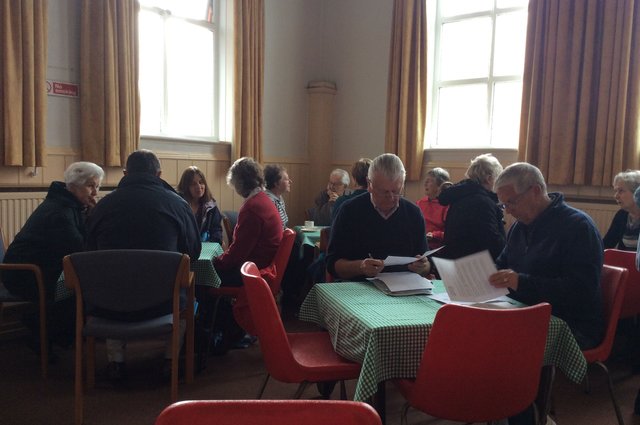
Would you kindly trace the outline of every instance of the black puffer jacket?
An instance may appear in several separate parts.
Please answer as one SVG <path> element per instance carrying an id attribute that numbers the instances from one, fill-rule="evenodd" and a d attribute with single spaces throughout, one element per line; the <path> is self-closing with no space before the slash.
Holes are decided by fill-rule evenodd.
<path id="1" fill-rule="evenodd" d="M 454 186 L 442 192 L 438 198 L 441 205 L 449 205 L 445 225 L 444 252 L 436 254 L 436 256 L 455 259 L 487 249 L 494 260 L 498 257 L 504 247 L 506 240 L 502 211 L 497 205 L 498 200 L 496 194 L 486 189 L 475 181 L 469 180 L 464 180 Z"/>

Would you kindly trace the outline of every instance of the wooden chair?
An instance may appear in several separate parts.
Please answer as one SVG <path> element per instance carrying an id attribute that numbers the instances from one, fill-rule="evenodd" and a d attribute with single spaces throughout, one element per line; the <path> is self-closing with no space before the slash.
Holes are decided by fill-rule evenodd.
<path id="1" fill-rule="evenodd" d="M 447 304 L 438 310 L 427 342 L 416 378 L 395 380 L 394 382 L 407 401 L 402 412 L 401 424 L 406 424 L 407 409 L 411 406 L 437 418 L 466 423 L 498 421 L 507 418 L 525 410 L 536 399 L 551 312 L 551 306 L 545 302 L 531 307 L 508 309 L 493 309 Z"/>
<path id="2" fill-rule="evenodd" d="M 0 231 L 0 274 L 2 270 L 20 270 L 33 273 L 37 287 L 38 295 L 38 300 L 37 304 L 39 317 L 40 362 L 41 364 L 41 375 L 46 380 L 48 373 L 48 364 L 49 348 L 47 326 L 46 290 L 41 269 L 35 264 L 14 264 L 4 263 L 5 245 L 4 235 L 1 228 Z M 4 308 L 4 303 L 27 302 L 32 302 L 11 294 L 0 280 L 0 312 Z"/>
<path id="3" fill-rule="evenodd" d="M 244 286 L 256 327 L 262 353 L 268 373 L 259 391 L 257 399 L 262 397 L 270 376 L 282 382 L 300 384 L 293 398 L 300 398 L 308 383 L 313 382 L 320 383 L 332 381 L 341 381 L 341 398 L 346 400 L 345 380 L 358 378 L 360 371 L 360 365 L 343 358 L 335 352 L 328 332 L 286 333 L 277 307 L 270 288 L 260 274 L 254 263 L 246 262 L 242 267 Z"/>
<path id="4" fill-rule="evenodd" d="M 607 366 L 603 363 L 609 358 L 613 345 L 617 326 L 624 300 L 627 285 L 628 269 L 617 267 L 606 264 L 602 268 L 601 283 L 605 324 L 605 335 L 601 343 L 596 347 L 582 351 L 589 365 L 594 364 L 602 368 L 607 377 L 609 394 L 612 401 L 619 425 L 624 425 L 624 421 L 614 393 L 613 382 Z M 586 391 L 590 392 L 588 376 L 585 379 Z"/>
<path id="5" fill-rule="evenodd" d="M 186 401 L 173 404 L 164 409 L 156 420 L 155 425 L 184 425 L 201 424 L 234 425 L 273 424 L 284 425 L 325 425 L 333 423 L 344 425 L 381 425 L 381 421 L 376 411 L 369 404 L 351 401 L 323 400 L 203 400 L 201 401 Z"/>
<path id="6" fill-rule="evenodd" d="M 76 292 L 76 321 L 75 390 L 75 424 L 81 425 L 83 421 L 83 352 L 86 348 L 87 388 L 93 388 L 95 367 L 95 338 L 127 340 L 150 338 L 171 334 L 172 343 L 171 401 L 176 402 L 178 391 L 178 362 L 181 342 L 179 338 L 180 304 L 181 288 L 188 288 L 186 306 L 183 318 L 187 321 L 185 358 L 186 383 L 193 381 L 193 361 L 194 293 L 190 271 L 189 256 L 174 252 L 146 250 L 106 250 L 70 254 L 63 259 L 65 285 Z"/>

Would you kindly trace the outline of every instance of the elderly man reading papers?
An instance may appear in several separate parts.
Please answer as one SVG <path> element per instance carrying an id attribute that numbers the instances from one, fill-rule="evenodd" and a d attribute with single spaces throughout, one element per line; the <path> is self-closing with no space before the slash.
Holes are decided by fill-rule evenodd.
<path id="1" fill-rule="evenodd" d="M 405 169 L 400 158 L 392 154 L 383 154 L 374 159 L 368 171 L 368 192 L 350 199 L 343 204 L 333 224 L 331 238 L 328 249 L 327 260 L 328 271 L 335 277 L 343 279 L 360 279 L 377 276 L 384 268 L 383 259 L 390 255 L 420 258 L 402 268 L 425 276 L 431 268 L 428 261 L 423 255 L 427 249 L 427 243 L 423 217 L 419 208 L 414 204 L 401 197 L 405 178 Z"/>
<path id="2" fill-rule="evenodd" d="M 517 220 L 509 231 L 506 246 L 496 261 L 499 271 L 490 276 L 490 283 L 496 287 L 509 288 L 511 297 L 530 305 L 542 302 L 551 303 L 553 314 L 567 322 L 582 350 L 596 346 L 601 342 L 604 330 L 600 284 L 600 277 L 603 261 L 603 244 L 595 224 L 585 213 L 567 205 L 561 193 L 547 193 L 545 181 L 539 169 L 529 163 L 515 163 L 506 168 L 496 179 L 494 186 L 502 208 Z M 531 418 L 520 417 L 510 419 L 510 424 L 533 423 Z"/>

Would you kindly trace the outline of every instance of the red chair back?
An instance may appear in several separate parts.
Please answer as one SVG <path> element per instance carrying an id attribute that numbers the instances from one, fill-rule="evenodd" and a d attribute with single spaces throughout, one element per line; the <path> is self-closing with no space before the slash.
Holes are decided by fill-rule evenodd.
<path id="1" fill-rule="evenodd" d="M 295 239 L 295 233 L 292 229 L 286 228 L 284 231 L 280 244 L 273 260 L 273 264 L 275 268 L 275 277 L 270 284 L 271 289 L 274 296 L 278 294 L 280 291 L 282 279 L 287 266 Z"/>
<path id="2" fill-rule="evenodd" d="M 285 330 L 273 295 L 269 286 L 261 276 L 257 266 L 251 262 L 245 262 L 241 269 L 246 297 L 247 297 L 252 317 L 260 319 L 253 320 L 255 333 L 258 337 L 266 368 L 270 375 L 281 382 L 300 382 L 304 380 L 297 366 L 298 364 L 293 355 L 289 341 Z"/>
<path id="3" fill-rule="evenodd" d="M 201 424 L 234 425 L 271 424 L 286 425 L 323 425 L 334 423 L 345 425 L 381 425 L 380 417 L 372 407 L 365 403 L 350 401 L 324 400 L 205 400 L 201 401 L 184 401 L 173 404 L 164 409 L 156 420 L 155 425 L 184 425 Z"/>
<path id="4" fill-rule="evenodd" d="M 522 411 L 534 401 L 537 393 L 552 306 L 545 302 L 531 307 L 508 309 L 492 309 L 448 304 L 439 309 L 429 336 L 409 401 L 412 406 L 438 418 L 462 422 L 487 422 L 511 416 Z"/>
<path id="5" fill-rule="evenodd" d="M 620 318 L 636 317 L 640 313 L 640 271 L 637 270 L 635 261 L 636 255 L 636 251 L 626 251 L 615 249 L 606 249 L 604 252 L 604 264 L 625 268 L 628 270 L 626 289 L 620 313 Z"/>
<path id="6" fill-rule="evenodd" d="M 602 269 L 601 280 L 601 285 L 603 305 L 603 313 L 605 321 L 605 335 L 600 345 L 591 349 L 583 351 L 588 363 L 592 363 L 597 361 L 604 362 L 609 356 L 613 346 L 618 320 L 619 320 L 627 286 L 628 269 L 604 264 Z"/>

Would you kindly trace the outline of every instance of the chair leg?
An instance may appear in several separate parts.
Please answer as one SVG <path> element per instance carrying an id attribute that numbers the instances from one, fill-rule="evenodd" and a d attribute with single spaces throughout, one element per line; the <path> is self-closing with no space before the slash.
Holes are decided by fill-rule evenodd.
<path id="1" fill-rule="evenodd" d="M 616 398 L 614 393 L 613 382 L 610 374 L 607 367 L 604 363 L 598 361 L 595 364 L 599 365 L 604 371 L 607 377 L 609 393 L 614 407 L 619 425 L 624 425 L 624 421 Z"/>
<path id="2" fill-rule="evenodd" d="M 86 342 L 86 347 L 85 351 L 86 359 L 86 369 L 87 389 L 93 389 L 95 386 L 95 337 L 87 337 Z"/>
<path id="3" fill-rule="evenodd" d="M 300 399 L 304 391 L 308 385 L 308 383 L 307 381 L 303 381 L 299 386 L 293 397 L 293 399 Z"/>
<path id="4" fill-rule="evenodd" d="M 206 337 L 207 339 L 203 349 L 203 347 L 199 347 L 198 358 L 198 366 L 199 370 L 205 369 L 208 359 L 209 353 L 211 349 L 211 340 L 213 335 L 217 313 L 220 301 L 225 297 L 221 295 L 216 297 L 213 303 L 213 307 L 211 313 L 211 317 L 209 321 L 209 325 L 210 333 Z"/>
<path id="5" fill-rule="evenodd" d="M 43 379 L 46 379 L 48 374 L 48 366 L 49 356 L 48 354 L 49 348 L 47 327 L 46 308 L 46 304 L 43 297 L 40 297 L 39 308 L 39 314 L 40 316 L 39 321 L 40 341 L 41 371 Z"/>
<path id="6" fill-rule="evenodd" d="M 188 302 L 186 310 L 186 319 L 185 352 L 185 383 L 190 384 L 194 381 L 194 319 L 195 311 L 194 313 L 195 288 L 193 283 L 188 290 L 189 294 Z"/>
<path id="7" fill-rule="evenodd" d="M 81 336 L 76 338 L 75 379 L 75 425 L 82 425 L 83 419 L 83 379 L 82 375 L 83 363 L 83 356 L 84 344 Z"/>
<path id="8" fill-rule="evenodd" d="M 172 334 L 172 345 L 171 350 L 172 354 L 171 363 L 171 402 L 174 403 L 178 400 L 178 380 L 179 358 L 180 336 L 180 328 L 179 324 L 174 322 Z"/>
<path id="9" fill-rule="evenodd" d="M 409 402 L 407 400 L 403 406 L 401 413 L 401 425 L 407 425 L 407 416 L 408 410 L 410 406 Z"/>
<path id="10" fill-rule="evenodd" d="M 263 382 L 264 383 L 262 383 L 257 396 L 257 399 L 261 399 L 266 388 L 270 375 L 267 373 Z"/>

